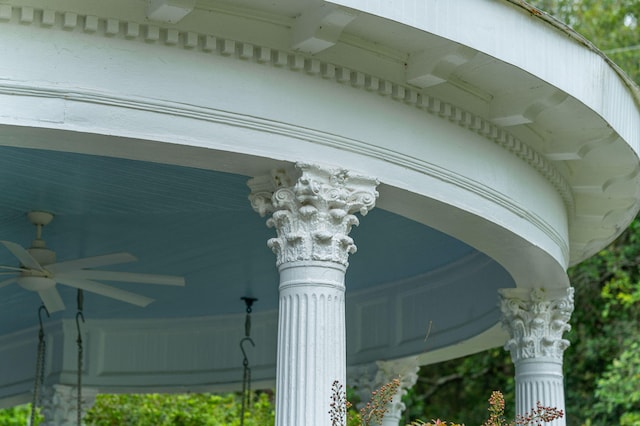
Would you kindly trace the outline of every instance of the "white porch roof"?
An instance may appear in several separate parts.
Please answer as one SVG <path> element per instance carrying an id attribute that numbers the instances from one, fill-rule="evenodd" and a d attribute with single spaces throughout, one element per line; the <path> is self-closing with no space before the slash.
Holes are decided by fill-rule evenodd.
<path id="1" fill-rule="evenodd" d="M 185 276 L 186 288 L 113 284 L 157 299 L 144 309 L 87 293 L 87 385 L 106 390 L 226 389 L 240 382 L 242 365 L 237 341 L 243 336 L 244 306 L 239 297 L 255 296 L 255 379 L 267 384 L 274 377 L 278 271 L 265 242 L 273 234 L 247 202 L 247 179 L 302 160 L 343 167 L 380 179 L 378 205 L 351 234 L 360 251 L 351 257 L 347 278 L 348 362 L 354 364 L 419 354 L 424 363 L 502 344 L 496 289 L 504 287 L 567 287 L 566 268 L 588 257 L 617 237 L 638 211 L 640 128 L 637 88 L 599 52 L 554 20 L 509 2 L 467 0 L 378 2 L 374 1 L 202 0 L 175 8 L 170 0 L 152 11 L 145 1 L 3 1 L 0 5 L 0 54 L 0 238 L 28 246 L 35 234 L 25 215 L 30 210 L 46 210 L 56 215 L 42 236 L 62 260 L 127 250 L 140 259 L 116 270 Z M 26 398 L 31 385 L 39 297 L 13 283 L 0 289 L 0 364 L 12 367 L 0 380 L 0 400 L 7 404 Z M 46 321 L 50 336 L 49 381 L 74 384 L 75 352 L 74 289 L 58 286 L 68 308 Z M 15 258 L 3 250 L 0 264 L 16 265 Z M 424 339 L 429 323 L 433 324 L 428 343 Z"/>

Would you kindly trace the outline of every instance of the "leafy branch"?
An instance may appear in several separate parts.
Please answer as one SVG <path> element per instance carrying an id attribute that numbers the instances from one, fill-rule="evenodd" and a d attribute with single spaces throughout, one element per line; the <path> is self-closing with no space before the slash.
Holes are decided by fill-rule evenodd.
<path id="1" fill-rule="evenodd" d="M 344 388 L 337 380 L 333 382 L 330 409 L 331 426 L 337 426 L 356 425 L 369 426 L 381 423 L 384 416 L 388 411 L 388 406 L 396 395 L 400 384 L 399 379 L 395 379 L 389 383 L 382 386 L 373 392 L 370 400 L 360 411 L 356 418 L 347 420 L 350 404 L 347 400 Z M 481 426 L 538 426 L 563 417 L 564 411 L 556 408 L 543 406 L 539 401 L 531 412 L 516 416 L 515 420 L 508 422 L 504 415 L 505 407 L 504 395 L 498 391 L 494 391 L 488 401 L 489 417 Z M 465 426 L 461 424 L 436 419 L 429 422 L 418 420 L 412 422 L 407 426 Z"/>

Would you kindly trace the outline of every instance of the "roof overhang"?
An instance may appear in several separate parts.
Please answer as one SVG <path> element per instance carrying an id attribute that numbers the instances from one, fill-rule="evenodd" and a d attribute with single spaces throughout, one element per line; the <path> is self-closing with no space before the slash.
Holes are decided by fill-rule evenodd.
<path id="1" fill-rule="evenodd" d="M 246 179 L 302 160 L 343 167 L 380 179 L 378 206 L 353 234 L 360 251 L 353 257 L 346 280 L 350 364 L 421 354 L 423 364 L 503 344 L 495 326 L 499 317 L 495 290 L 500 287 L 568 287 L 565 269 L 591 255 L 618 236 L 638 211 L 638 153 L 640 130 L 637 90 L 603 55 L 554 20 L 510 2 L 468 0 L 386 3 L 361 1 L 199 1 L 179 19 L 151 17 L 146 1 L 28 1 L 0 4 L 3 64 L 0 80 L 0 181 L 4 192 L 0 207 L 3 239 L 29 244 L 33 231 L 23 215 L 30 209 L 51 210 L 56 216 L 44 236 L 62 259 L 127 250 L 141 259 L 129 271 L 184 275 L 188 280 L 185 289 L 143 289 L 158 301 L 143 310 L 89 295 L 87 329 L 96 343 L 86 383 L 103 389 L 126 390 L 148 386 L 160 389 L 219 389 L 239 382 L 241 365 L 232 368 L 243 321 L 242 295 L 260 298 L 254 309 L 264 320 L 258 336 L 263 353 L 256 378 L 266 383 L 274 376 L 277 279 L 273 256 L 264 245 L 271 234 L 247 201 Z M 2 289 L 3 357 L 13 363 L 32 354 L 37 295 L 12 285 Z M 73 358 L 71 308 L 52 317 L 51 380 L 71 381 L 68 365 Z M 8 402 L 29 391 L 31 364 L 20 366 L 0 394 Z M 158 352 L 143 366 L 139 355 L 182 345 L 196 345 L 181 355 Z M 153 4 L 165 12 L 182 6 L 160 1 Z M 132 357 L 114 355 L 122 347 L 131 347 Z M 73 300 L 72 290 L 62 290 L 64 300 Z M 426 343 L 424 334 L 432 321 L 434 326 Z M 187 362 L 192 370 L 177 371 Z"/>

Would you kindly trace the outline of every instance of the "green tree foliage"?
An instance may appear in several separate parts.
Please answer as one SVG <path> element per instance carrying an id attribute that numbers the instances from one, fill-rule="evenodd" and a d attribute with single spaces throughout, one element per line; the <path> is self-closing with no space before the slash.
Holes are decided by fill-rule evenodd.
<path id="1" fill-rule="evenodd" d="M 88 426 L 116 426 L 125 425 L 148 426 L 240 426 L 241 406 L 238 396 L 234 394 L 219 395 L 207 394 L 123 394 L 113 395 L 105 394 L 98 396 L 95 404 L 87 413 L 84 420 Z M 260 393 L 245 416 L 244 426 L 266 426 L 274 423 L 274 412 L 268 393 Z"/>
<path id="2" fill-rule="evenodd" d="M 566 376 L 568 420 L 573 418 L 575 424 L 623 424 L 622 416 L 631 417 L 635 411 L 640 416 L 640 353 L 637 342 L 640 331 L 640 222 L 636 219 L 616 242 L 570 271 L 570 277 L 576 289 L 576 310 L 572 319 L 573 331 L 568 335 L 573 347 L 565 353 L 566 364 L 571 366 L 571 373 Z"/>
<path id="3" fill-rule="evenodd" d="M 407 406 L 405 422 L 416 419 L 446 419 L 452 422 L 463 423 L 468 425 L 483 424 L 487 416 L 487 399 L 492 390 L 501 390 L 506 400 L 505 415 L 509 418 L 515 418 L 514 406 L 508 402 L 514 401 L 514 368 L 508 353 L 500 348 L 498 348 L 462 358 L 421 368 L 417 384 L 409 391 L 404 400 Z"/>
<path id="4" fill-rule="evenodd" d="M 640 426 L 640 256 L 640 223 L 637 219 L 618 240 L 595 256 L 570 270 L 569 275 L 576 290 L 575 299 L 576 309 L 572 318 L 572 330 L 567 336 L 572 345 L 565 353 L 565 365 L 572 367 L 565 377 L 567 425 Z M 408 406 L 406 422 L 419 418 L 443 418 L 468 424 L 481 424 L 486 418 L 486 397 L 491 390 L 501 390 L 505 395 L 507 414 L 512 419 L 514 395 L 513 368 L 508 353 L 499 348 L 460 359 L 422 368 L 417 384 L 404 399 Z M 233 395 L 193 395 L 100 395 L 96 404 L 86 417 L 89 425 L 239 425 L 240 405 Z M 640 84 L 640 0 L 529 0 L 531 4 L 547 12 L 568 24 L 602 50 L 632 78 Z M 249 426 L 273 424 L 273 409 L 264 393 L 257 401 L 245 423 Z M 28 405 L 0 411 L 0 425 L 25 425 L 29 414 Z"/>
<path id="5" fill-rule="evenodd" d="M 23 426 L 27 424 L 30 417 L 30 404 L 26 404 L 0 410 L 0 426 Z M 43 420 L 41 416 L 37 416 L 35 421 L 36 425 Z"/>
<path id="6" fill-rule="evenodd" d="M 572 343 L 564 357 L 565 365 L 571 367 L 565 377 L 567 425 L 640 426 L 640 302 L 640 220 L 635 220 L 618 240 L 592 258 L 571 269 L 569 275 L 575 289 L 575 310 L 571 320 L 572 330 L 566 336 Z M 484 421 L 487 391 L 501 389 L 507 402 L 507 416 L 511 419 L 514 397 L 513 367 L 507 352 L 499 348 L 456 360 L 422 368 L 418 382 L 405 399 L 408 406 L 407 419 L 439 417 L 468 424 L 480 424 Z"/>
<path id="7" fill-rule="evenodd" d="M 640 222 L 636 219 L 617 241 L 590 259 L 571 269 L 568 274 L 575 289 L 575 311 L 571 321 L 573 329 L 567 336 L 572 345 L 565 353 L 565 366 L 571 366 L 565 377 L 567 425 L 640 426 L 640 290 Z M 513 371 L 509 357 L 503 349 L 494 349 L 487 352 L 422 368 L 418 385 L 404 398 L 408 406 L 408 418 L 444 418 L 468 424 L 482 424 L 487 392 L 499 388 L 505 395 L 508 410 L 514 397 Z M 568 24 L 602 50 L 636 82 L 640 83 L 640 0 L 530 0 L 529 3 L 547 12 Z"/>
<path id="8" fill-rule="evenodd" d="M 603 374 L 598 378 L 596 388 L 596 403 L 594 407 L 594 415 L 608 414 L 611 419 L 627 414 L 627 418 L 634 413 L 640 417 L 640 354 L 638 342 L 640 331 L 640 220 L 636 219 L 618 242 L 598 255 L 606 261 L 606 273 L 601 269 L 600 282 L 602 286 L 601 296 L 603 300 L 602 314 L 614 346 L 608 348 L 612 356 L 607 364 Z M 604 336 L 595 336 L 604 340 Z"/>
<path id="9" fill-rule="evenodd" d="M 640 426 L 640 345 L 637 340 L 640 334 L 640 223 L 637 218 L 616 242 L 593 257 L 569 271 L 571 280 L 576 290 L 576 311 L 572 317 L 573 331 L 568 335 L 573 347 L 565 355 L 566 364 L 571 366 L 571 373 L 566 376 L 568 424 L 577 424 Z M 640 0 L 542 0 L 530 2 L 567 23 L 602 50 L 640 85 Z"/>
<path id="10" fill-rule="evenodd" d="M 636 83 L 640 82 L 640 0 L 528 0 L 529 3 L 547 12 L 569 25 L 603 51 L 633 79 Z"/>
<path id="11" fill-rule="evenodd" d="M 92 408 L 88 410 L 83 420 L 87 426 L 240 426 L 241 404 L 239 395 L 230 393 L 222 395 L 206 394 L 99 394 Z M 273 425 L 275 421 L 274 409 L 269 393 L 259 393 L 245 415 L 244 426 L 266 426 Z M 0 426 L 26 426 L 30 413 L 30 404 L 0 410 Z M 42 421 L 42 416 L 39 416 L 36 422 Z"/>
<path id="12" fill-rule="evenodd" d="M 236 394 L 215 395 L 206 394 L 102 394 L 97 397 L 96 402 L 83 418 L 87 426 L 196 426 L 240 426 L 241 402 Z M 246 414 L 244 425 L 249 426 L 264 426 L 273 425 L 275 418 L 273 406 L 268 393 L 260 393 Z M 0 410 L 0 426 L 25 426 L 30 416 L 30 404 Z M 36 426 L 44 419 L 39 415 L 36 419 Z"/>
<path id="13" fill-rule="evenodd" d="M 640 220 L 635 220 L 617 241 L 590 259 L 571 269 L 568 274 L 575 289 L 575 311 L 572 317 L 572 330 L 566 336 L 572 343 L 564 355 L 565 365 L 572 367 L 565 377 L 567 425 L 640 426 L 640 287 Z M 486 394 L 491 389 L 502 389 L 507 401 L 514 401 L 513 367 L 508 354 L 500 348 L 432 366 L 423 367 L 417 384 L 406 398 L 409 418 L 444 418 L 468 424 L 481 424 L 483 420 Z"/>

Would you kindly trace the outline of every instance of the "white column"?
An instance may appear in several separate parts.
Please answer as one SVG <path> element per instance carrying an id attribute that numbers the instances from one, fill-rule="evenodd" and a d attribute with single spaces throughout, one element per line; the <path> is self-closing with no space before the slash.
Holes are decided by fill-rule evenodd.
<path id="1" fill-rule="evenodd" d="M 525 415 L 531 412 L 539 402 L 544 406 L 565 410 L 565 405 L 562 366 L 563 351 L 569 346 L 569 342 L 561 337 L 564 332 L 570 330 L 569 320 L 574 307 L 573 296 L 573 288 L 564 289 L 500 289 L 503 326 L 509 331 L 510 337 L 505 346 L 510 352 L 515 365 L 516 381 L 516 415 Z M 554 426 L 565 426 L 566 422 L 564 417 L 547 424 Z"/>
<path id="2" fill-rule="evenodd" d="M 402 421 L 402 415 L 406 407 L 402 401 L 402 397 L 407 394 L 407 390 L 414 386 L 418 377 L 419 366 L 417 362 L 417 357 L 410 357 L 402 359 L 390 361 L 378 361 L 374 364 L 363 366 L 358 366 L 349 370 L 348 375 L 348 384 L 354 387 L 360 399 L 357 409 L 362 408 L 371 398 L 372 392 L 395 379 L 400 379 L 400 386 L 387 408 L 387 412 L 379 426 L 398 426 L 406 424 Z"/>
<path id="3" fill-rule="evenodd" d="M 263 216 L 272 213 L 266 225 L 276 228 L 277 237 L 269 240 L 268 245 L 275 252 L 280 276 L 280 290 L 276 392 L 276 426 L 325 426 L 331 424 L 329 414 L 332 383 L 337 380 L 344 386 L 346 379 L 346 359 L 344 278 L 348 263 L 348 255 L 357 251 L 353 241 L 348 235 L 352 226 L 358 226 L 358 220 L 353 213 L 365 214 L 374 207 L 377 195 L 375 179 L 356 175 L 345 170 L 325 168 L 307 164 L 296 164 L 296 170 L 278 170 L 267 176 L 251 179 L 248 183 L 252 191 L 250 197 L 253 208 Z"/>
<path id="4" fill-rule="evenodd" d="M 39 425 L 44 426 L 77 426 L 77 387 L 58 384 L 55 385 L 42 387 L 42 404 L 41 408 L 45 420 Z M 98 390 L 82 387 L 82 418 L 87 410 L 91 408 L 95 402 Z"/>

